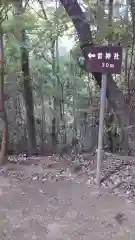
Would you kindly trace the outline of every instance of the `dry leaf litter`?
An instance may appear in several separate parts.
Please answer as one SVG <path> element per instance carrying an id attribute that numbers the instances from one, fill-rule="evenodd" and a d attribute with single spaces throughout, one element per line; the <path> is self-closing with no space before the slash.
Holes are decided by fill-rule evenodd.
<path id="1" fill-rule="evenodd" d="M 18 179 L 19 181 L 23 180 L 28 181 L 39 181 L 43 182 L 47 180 L 54 181 L 61 181 L 64 179 L 70 181 L 75 181 L 79 183 L 85 182 L 88 186 L 95 183 L 96 171 L 96 156 L 88 154 L 84 154 L 76 156 L 75 155 L 67 156 L 66 155 L 62 157 L 56 154 L 51 156 L 45 157 L 34 157 L 28 158 L 23 153 L 22 155 L 9 157 L 9 162 L 11 163 L 12 167 L 3 167 L 0 170 L 0 175 L 9 176 Z M 135 202 L 135 165 L 133 157 L 128 157 L 115 155 L 107 153 L 104 159 L 102 164 L 101 177 L 101 187 L 109 190 L 110 192 L 120 196 L 125 197 L 129 199 L 129 201 Z M 24 171 L 20 168 L 13 167 L 15 165 L 19 165 L 17 166 L 24 165 L 28 170 L 30 165 L 31 172 L 24 169 Z"/>

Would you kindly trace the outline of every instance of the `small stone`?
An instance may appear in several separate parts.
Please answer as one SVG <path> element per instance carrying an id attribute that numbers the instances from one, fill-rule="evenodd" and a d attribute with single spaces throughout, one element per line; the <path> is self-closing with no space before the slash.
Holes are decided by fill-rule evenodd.
<path id="1" fill-rule="evenodd" d="M 127 191 L 126 194 L 126 195 L 130 195 L 131 193 L 131 191 Z"/>
<path id="2" fill-rule="evenodd" d="M 37 180 L 37 178 L 39 177 L 35 176 L 31 179 L 33 180 Z"/>
<path id="3" fill-rule="evenodd" d="M 90 178 L 87 182 L 87 184 L 91 185 L 91 181 Z"/>
<path id="4" fill-rule="evenodd" d="M 127 200 L 126 202 L 129 204 L 133 202 L 132 200 Z"/>
<path id="5" fill-rule="evenodd" d="M 48 179 L 44 178 L 43 177 L 42 182 L 44 182 Z"/>
<path id="6" fill-rule="evenodd" d="M 41 193 L 43 193 L 45 192 L 41 189 L 39 189 L 40 194 Z"/>
<path id="7" fill-rule="evenodd" d="M 26 195 L 26 193 L 24 192 L 22 192 L 22 195 Z"/>

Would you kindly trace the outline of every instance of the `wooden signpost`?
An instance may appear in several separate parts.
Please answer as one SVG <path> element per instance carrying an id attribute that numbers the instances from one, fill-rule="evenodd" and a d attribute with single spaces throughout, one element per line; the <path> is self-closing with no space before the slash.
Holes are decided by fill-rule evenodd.
<path id="1" fill-rule="evenodd" d="M 100 106 L 99 125 L 98 141 L 97 158 L 97 165 L 96 182 L 98 186 L 100 183 L 100 173 L 101 163 L 103 156 L 103 145 L 104 125 L 104 120 L 105 102 L 106 98 L 107 78 L 107 74 L 120 74 L 121 70 L 122 60 L 122 48 L 119 46 L 92 46 L 94 47 L 89 47 L 87 50 L 87 55 L 86 64 L 87 69 L 91 72 L 100 72 L 102 75 L 102 80 L 100 98 Z"/>

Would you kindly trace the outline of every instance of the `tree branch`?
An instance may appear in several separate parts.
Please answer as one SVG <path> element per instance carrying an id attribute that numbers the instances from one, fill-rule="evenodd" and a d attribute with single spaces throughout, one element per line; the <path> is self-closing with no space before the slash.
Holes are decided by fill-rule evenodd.
<path id="1" fill-rule="evenodd" d="M 42 0 L 38 0 L 38 2 L 41 8 L 44 18 L 45 19 L 47 20 L 48 18 L 44 7 L 43 2 Z"/>

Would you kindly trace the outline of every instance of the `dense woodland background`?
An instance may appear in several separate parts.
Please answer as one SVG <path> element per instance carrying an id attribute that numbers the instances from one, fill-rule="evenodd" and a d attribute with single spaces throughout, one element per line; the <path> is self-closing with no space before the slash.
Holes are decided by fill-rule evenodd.
<path id="1" fill-rule="evenodd" d="M 24 1 L 18 0 L 0 0 L 0 31 L 1 53 L 0 111 L 1 147 L 1 154 L 0 159 L 2 164 L 7 159 L 6 156 L 12 153 L 27 153 L 31 155 L 37 154 L 44 155 L 52 153 L 69 153 L 73 150 L 76 154 L 83 151 L 94 152 L 97 145 L 97 140 L 99 117 L 100 89 L 101 77 L 99 73 L 95 75 L 86 71 L 84 64 L 84 48 L 90 44 L 120 44 L 123 48 L 123 59 L 121 75 L 108 76 L 107 97 L 106 105 L 104 145 L 108 150 L 118 152 L 125 154 L 134 152 L 135 146 L 135 77 L 135 0 L 85 0 L 81 1 L 73 0 L 53 0 L 28 0 Z M 90 30 L 86 29 L 89 24 Z"/>

